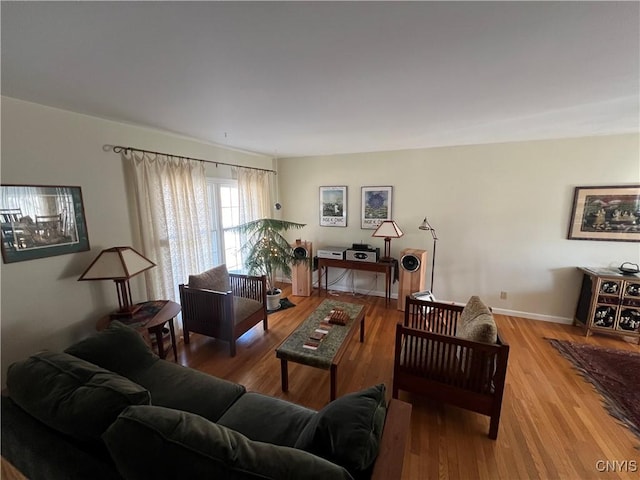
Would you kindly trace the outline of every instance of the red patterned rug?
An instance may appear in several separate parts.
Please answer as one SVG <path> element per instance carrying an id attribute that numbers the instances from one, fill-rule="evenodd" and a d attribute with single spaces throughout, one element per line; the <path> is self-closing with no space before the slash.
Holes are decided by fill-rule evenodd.
<path id="1" fill-rule="evenodd" d="M 552 345 L 566 358 L 570 361 L 583 377 L 593 384 L 605 400 L 605 406 L 610 414 L 628 427 L 636 435 L 640 438 L 640 353 L 554 339 L 549 339 Z"/>

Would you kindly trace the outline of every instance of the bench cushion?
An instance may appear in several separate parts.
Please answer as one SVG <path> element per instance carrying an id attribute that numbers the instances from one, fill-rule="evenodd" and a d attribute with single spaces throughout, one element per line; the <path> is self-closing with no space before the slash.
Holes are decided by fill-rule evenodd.
<path id="1" fill-rule="evenodd" d="M 233 296 L 234 308 L 234 320 L 235 324 L 242 322 L 255 313 L 263 310 L 263 304 L 255 300 L 242 297 Z"/>

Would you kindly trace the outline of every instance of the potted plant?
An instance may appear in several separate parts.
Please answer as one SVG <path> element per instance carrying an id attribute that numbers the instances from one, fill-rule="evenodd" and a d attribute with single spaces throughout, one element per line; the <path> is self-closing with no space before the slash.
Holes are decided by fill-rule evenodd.
<path id="1" fill-rule="evenodd" d="M 276 272 L 279 271 L 287 277 L 291 277 L 291 266 L 297 263 L 307 262 L 310 260 L 297 258 L 294 254 L 293 249 L 282 233 L 291 229 L 297 229 L 304 228 L 304 224 L 275 219 L 266 218 L 248 222 L 230 229 L 238 232 L 245 236 L 245 240 L 241 248 L 245 259 L 245 265 L 249 275 L 265 275 L 267 284 L 267 310 L 277 310 L 280 306 L 281 290 L 276 287 L 275 282 Z"/>

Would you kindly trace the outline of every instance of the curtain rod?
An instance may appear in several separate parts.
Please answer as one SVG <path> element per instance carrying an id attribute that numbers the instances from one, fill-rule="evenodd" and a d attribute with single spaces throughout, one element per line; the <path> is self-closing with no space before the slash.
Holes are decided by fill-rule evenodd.
<path id="1" fill-rule="evenodd" d="M 273 174 L 277 175 L 277 171 L 268 169 L 264 169 L 255 167 L 251 167 L 240 165 L 216 161 L 201 159 L 179 155 L 170 154 L 161 152 L 153 151 L 131 147 L 119 146 L 112 146 L 113 153 L 119 153 L 123 152 L 127 155 L 128 151 L 133 151 L 145 153 L 149 153 L 157 155 L 162 155 L 179 158 L 214 164 L 218 167 L 220 165 L 245 168 L 254 170 L 275 173 Z"/>

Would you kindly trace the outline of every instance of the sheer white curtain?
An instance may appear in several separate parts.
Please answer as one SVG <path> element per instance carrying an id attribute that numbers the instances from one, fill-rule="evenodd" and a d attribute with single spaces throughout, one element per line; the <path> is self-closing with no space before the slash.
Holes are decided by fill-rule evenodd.
<path id="1" fill-rule="evenodd" d="M 200 162 L 176 157 L 135 152 L 123 154 L 130 167 L 129 171 L 134 184 L 140 233 L 144 254 L 158 266 L 146 272 L 147 295 L 149 299 L 169 299 L 179 302 L 178 284 L 187 282 L 189 275 L 199 273 L 213 266 L 213 253 L 204 164 Z"/>
<path id="2" fill-rule="evenodd" d="M 253 220 L 264 218 L 268 218 L 271 216 L 273 172 L 264 171 L 241 167 L 233 167 L 233 173 L 237 176 L 239 200 L 239 217 L 240 224 Z"/>

